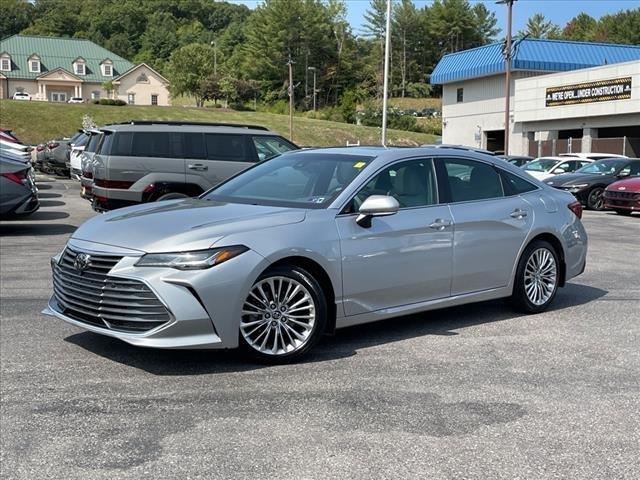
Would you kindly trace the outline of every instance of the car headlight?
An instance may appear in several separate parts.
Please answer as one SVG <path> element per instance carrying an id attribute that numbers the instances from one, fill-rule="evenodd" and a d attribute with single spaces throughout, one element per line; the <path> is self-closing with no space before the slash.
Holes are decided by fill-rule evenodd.
<path id="1" fill-rule="evenodd" d="M 573 185 L 568 185 L 569 188 L 574 189 L 581 189 L 589 186 L 589 184 L 575 184 Z"/>
<path id="2" fill-rule="evenodd" d="M 247 247 L 239 245 L 204 250 L 183 252 L 147 254 L 142 257 L 136 262 L 135 266 L 142 267 L 164 267 L 173 268 L 181 270 L 189 270 L 206 269 L 218 265 L 247 251 Z"/>

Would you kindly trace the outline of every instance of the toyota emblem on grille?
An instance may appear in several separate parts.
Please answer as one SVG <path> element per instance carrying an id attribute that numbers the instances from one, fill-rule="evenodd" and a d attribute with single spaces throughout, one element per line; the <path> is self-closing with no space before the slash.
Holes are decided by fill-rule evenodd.
<path id="1" fill-rule="evenodd" d="M 74 260 L 73 264 L 75 269 L 80 272 L 84 271 L 90 266 L 90 262 L 91 258 L 88 254 L 83 253 L 79 253 Z"/>

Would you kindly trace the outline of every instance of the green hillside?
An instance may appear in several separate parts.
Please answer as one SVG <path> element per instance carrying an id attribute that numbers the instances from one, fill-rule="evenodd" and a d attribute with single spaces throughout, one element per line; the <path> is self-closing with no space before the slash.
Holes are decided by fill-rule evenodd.
<path id="1" fill-rule="evenodd" d="M 289 132 L 288 116 L 255 112 L 223 111 L 209 108 L 124 106 L 84 105 L 57 104 L 49 102 L 0 100 L 0 127 L 12 129 L 23 142 L 33 144 L 69 135 L 82 125 L 83 115 L 89 115 L 99 125 L 130 120 L 181 120 L 239 123 L 263 125 L 287 137 Z M 294 117 L 294 141 L 301 146 L 324 146 L 347 145 L 345 143 L 380 144 L 380 129 L 350 124 Z M 393 130 L 389 130 L 388 135 L 390 145 L 416 145 L 434 142 L 434 135 Z"/>

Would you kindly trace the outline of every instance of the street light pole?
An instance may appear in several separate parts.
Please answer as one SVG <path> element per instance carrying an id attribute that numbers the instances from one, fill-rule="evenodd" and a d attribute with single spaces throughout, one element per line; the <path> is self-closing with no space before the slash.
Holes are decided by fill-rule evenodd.
<path id="1" fill-rule="evenodd" d="M 209 43 L 213 46 L 214 54 L 214 71 L 213 69 L 214 76 L 217 76 L 217 44 L 216 40 L 212 41 Z"/>
<path id="2" fill-rule="evenodd" d="M 313 110 L 315 113 L 316 109 L 316 76 L 317 72 L 316 67 L 308 67 L 307 70 L 312 71 L 313 71 Z"/>
<path id="3" fill-rule="evenodd" d="M 387 0 L 386 25 L 385 57 L 384 60 L 384 74 L 383 97 L 382 127 L 381 142 L 383 146 L 386 146 L 387 138 L 387 116 L 389 72 L 389 64 L 390 44 L 391 36 L 390 32 L 391 26 L 391 0 Z"/>
<path id="4" fill-rule="evenodd" d="M 506 46 L 504 54 L 505 58 L 505 116 L 504 139 L 504 155 L 509 155 L 510 114 L 511 79 L 512 53 L 512 15 L 513 5 L 516 0 L 501 0 L 495 3 L 504 4 L 507 6 L 507 27 Z"/>
<path id="5" fill-rule="evenodd" d="M 292 67 L 294 62 L 292 61 L 290 53 L 289 55 L 287 65 L 288 65 L 289 77 L 289 139 L 293 142 L 293 113 L 294 97 L 293 76 L 293 72 Z"/>

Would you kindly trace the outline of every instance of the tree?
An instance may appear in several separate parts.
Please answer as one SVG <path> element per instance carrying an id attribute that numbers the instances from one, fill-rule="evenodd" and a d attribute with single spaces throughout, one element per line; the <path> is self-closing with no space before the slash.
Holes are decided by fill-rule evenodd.
<path id="1" fill-rule="evenodd" d="M 157 59 L 168 59 L 172 52 L 177 48 L 178 44 L 176 33 L 177 27 L 175 17 L 169 13 L 165 12 L 154 12 L 148 19 L 144 34 L 140 37 L 141 45 L 141 51 L 148 52 L 150 57 Z"/>
<path id="2" fill-rule="evenodd" d="M 29 26 L 32 13 L 32 4 L 26 0 L 3 0 L 2 5 L 2 15 L 0 15 L 0 36 L 3 37 L 16 34 Z"/>
<path id="3" fill-rule="evenodd" d="M 562 35 L 559 27 L 550 21 L 546 19 L 544 15 L 540 13 L 536 13 L 527 20 L 526 28 L 518 33 L 518 36 L 523 36 L 527 35 L 529 38 L 542 39 L 557 39 Z"/>
<path id="4" fill-rule="evenodd" d="M 479 45 L 482 45 L 490 43 L 494 41 L 496 35 L 501 31 L 497 26 L 497 19 L 495 14 L 487 9 L 484 4 L 478 3 L 473 8 L 474 21 L 477 31 L 477 40 Z"/>
<path id="5" fill-rule="evenodd" d="M 102 88 L 107 92 L 107 97 L 110 98 L 112 93 L 115 89 L 113 82 L 110 80 L 108 81 L 106 81 L 101 84 Z"/>
<path id="6" fill-rule="evenodd" d="M 222 97 L 222 93 L 220 87 L 220 76 L 215 74 L 211 74 L 204 79 L 201 83 L 199 88 L 200 92 L 203 102 L 207 100 L 211 100 L 215 102 Z"/>
<path id="7" fill-rule="evenodd" d="M 591 41 L 595 38 L 598 22 L 592 17 L 585 13 L 581 13 L 569 21 L 563 30 L 562 37 L 569 40 L 587 41 Z"/>
<path id="8" fill-rule="evenodd" d="M 170 81 L 170 88 L 173 95 L 184 95 L 186 94 L 195 96 L 197 106 L 202 107 L 204 102 L 201 88 L 204 80 L 209 76 L 213 74 L 214 65 L 213 63 L 214 51 L 212 47 L 208 45 L 194 43 L 182 47 L 174 51 L 171 55 L 167 68 L 167 74 Z"/>
<path id="9" fill-rule="evenodd" d="M 596 31 L 595 40 L 598 41 L 623 44 L 640 45 L 640 8 L 623 11 L 610 15 L 606 15 L 600 18 Z"/>
<path id="10" fill-rule="evenodd" d="M 398 49 L 400 58 L 399 64 L 401 87 L 401 97 L 404 99 L 408 73 L 408 71 L 413 62 L 414 52 L 412 46 L 417 44 L 415 36 L 418 30 L 419 22 L 419 17 L 416 8 L 411 0 L 402 0 L 394 8 L 393 23 L 392 30 L 394 38 L 399 45 Z"/>

